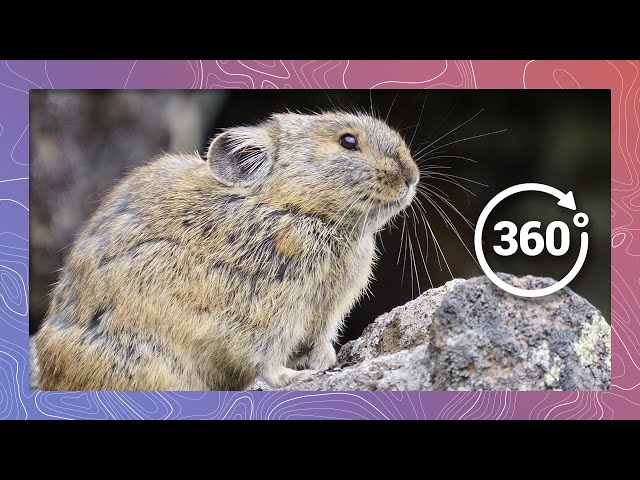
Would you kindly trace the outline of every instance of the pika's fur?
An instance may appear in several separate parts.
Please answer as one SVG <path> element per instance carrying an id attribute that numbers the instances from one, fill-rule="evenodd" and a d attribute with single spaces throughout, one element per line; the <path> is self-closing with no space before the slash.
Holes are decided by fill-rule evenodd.
<path id="1" fill-rule="evenodd" d="M 381 120 L 366 115 L 335 112 L 314 115 L 276 114 L 259 124 L 228 129 L 212 140 L 205 162 L 199 155 L 166 155 L 134 170 L 110 192 L 79 234 L 66 260 L 52 297 L 47 319 L 36 338 L 43 390 L 242 390 L 259 375 L 275 389 L 331 366 L 337 360 L 333 346 L 345 316 L 367 287 L 376 257 L 374 235 L 388 220 L 412 202 L 420 173 L 402 137 Z"/>

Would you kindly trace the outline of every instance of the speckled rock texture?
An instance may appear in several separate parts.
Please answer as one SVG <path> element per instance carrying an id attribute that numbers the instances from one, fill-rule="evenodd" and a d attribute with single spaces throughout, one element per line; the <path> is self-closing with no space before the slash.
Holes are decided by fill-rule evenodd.
<path id="1" fill-rule="evenodd" d="M 439 288 L 427 291 L 418 298 L 379 317 L 365 330 L 360 338 L 344 345 L 338 355 L 338 366 L 290 386 L 286 390 L 607 390 L 610 385 L 611 358 L 610 345 L 610 327 L 597 309 L 568 288 L 546 297 L 536 299 L 516 297 L 496 287 L 484 276 L 467 280 L 454 280 Z M 551 279 L 528 276 L 521 277 L 499 274 L 507 283 L 529 289 L 538 289 L 556 283 Z M 258 383 L 252 389 L 268 389 L 263 383 Z"/>

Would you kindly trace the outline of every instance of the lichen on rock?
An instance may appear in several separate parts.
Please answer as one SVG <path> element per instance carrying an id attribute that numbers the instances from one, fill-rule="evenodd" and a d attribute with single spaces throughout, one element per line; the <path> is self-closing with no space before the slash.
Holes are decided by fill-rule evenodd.
<path id="1" fill-rule="evenodd" d="M 606 348 L 606 359 L 608 368 L 610 369 L 611 347 L 610 327 L 605 320 L 600 314 L 593 314 L 591 323 L 585 323 L 582 328 L 580 337 L 577 342 L 572 346 L 580 361 L 583 366 L 590 366 L 597 362 L 601 356 L 597 348 Z"/>

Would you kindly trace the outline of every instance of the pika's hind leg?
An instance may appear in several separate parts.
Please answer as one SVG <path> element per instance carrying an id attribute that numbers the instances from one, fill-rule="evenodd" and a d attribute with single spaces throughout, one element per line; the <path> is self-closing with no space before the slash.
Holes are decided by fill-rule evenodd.
<path id="1" fill-rule="evenodd" d="M 261 377 L 273 388 L 280 388 L 297 381 L 305 380 L 318 372 L 315 370 L 296 370 L 280 365 L 268 365 L 261 371 Z"/>

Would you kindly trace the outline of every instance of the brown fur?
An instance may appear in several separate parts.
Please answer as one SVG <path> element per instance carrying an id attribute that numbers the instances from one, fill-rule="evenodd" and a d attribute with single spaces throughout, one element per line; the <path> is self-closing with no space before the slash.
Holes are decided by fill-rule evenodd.
<path id="1" fill-rule="evenodd" d="M 135 170 L 113 188 L 76 238 L 54 290 L 47 319 L 36 338 L 43 390 L 244 390 L 260 374 L 275 388 L 328 367 L 336 361 L 333 346 L 345 316 L 366 289 L 375 259 L 374 233 L 413 199 L 419 171 L 401 137 L 377 118 L 338 112 L 317 115 L 277 114 L 257 126 L 233 128 L 217 136 L 209 148 L 207 162 L 196 155 L 165 155 Z M 360 150 L 350 151 L 338 144 L 343 133 L 355 134 Z"/>

